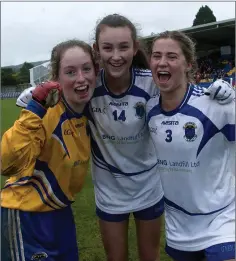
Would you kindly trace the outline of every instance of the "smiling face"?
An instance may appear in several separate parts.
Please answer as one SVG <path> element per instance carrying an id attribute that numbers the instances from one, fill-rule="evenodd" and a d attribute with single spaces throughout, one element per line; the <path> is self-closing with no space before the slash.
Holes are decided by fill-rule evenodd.
<path id="1" fill-rule="evenodd" d="M 178 87 L 187 85 L 187 73 L 191 67 L 187 62 L 183 52 L 178 42 L 170 38 L 160 38 L 155 41 L 153 45 L 151 58 L 150 63 L 150 67 L 152 71 L 153 78 L 156 84 L 160 89 L 161 92 L 170 92 L 174 91 Z"/>
<path id="2" fill-rule="evenodd" d="M 91 98 L 93 94 L 96 84 L 96 79 L 95 70 L 91 55 L 82 48 L 77 46 L 67 49 L 62 55 L 60 61 L 60 66 L 59 70 L 58 81 L 62 87 L 64 96 L 69 105 L 74 109 L 79 105 L 85 105 Z"/>
<path id="3" fill-rule="evenodd" d="M 128 26 L 116 27 L 111 27 L 104 25 L 101 29 L 98 39 L 98 46 L 96 46 L 96 49 L 99 50 L 100 57 L 105 70 L 108 75 L 114 78 L 120 78 L 129 74 L 129 70 L 132 64 L 133 58 L 137 52 L 137 48 L 136 44 L 132 38 L 132 32 Z"/>

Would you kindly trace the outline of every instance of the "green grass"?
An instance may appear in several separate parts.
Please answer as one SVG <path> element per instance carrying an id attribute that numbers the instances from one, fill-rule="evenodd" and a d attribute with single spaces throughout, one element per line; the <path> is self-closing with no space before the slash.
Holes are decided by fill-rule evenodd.
<path id="1" fill-rule="evenodd" d="M 77 230 L 77 235 L 80 252 L 80 261 L 106 261 L 101 239 L 97 219 L 95 213 L 95 204 L 94 200 L 93 187 L 90 174 L 89 174 L 86 179 L 85 185 L 82 191 L 77 195 L 75 203 L 73 204 L 73 208 Z M 14 121 L 19 117 L 20 109 L 16 107 L 14 98 L 9 100 L 1 100 L 1 133 L 3 133 L 9 128 L 13 125 Z M 130 261 L 137 261 L 138 259 L 136 243 L 135 224 L 132 216 L 130 217 L 129 240 L 129 249 Z M 164 233 L 164 227 L 162 227 L 161 250 L 161 261 L 170 261 L 171 259 L 165 254 L 164 249 L 165 242 Z M 2 184 L 4 181 L 2 178 Z"/>
<path id="2" fill-rule="evenodd" d="M 1 102 L 1 134 L 5 132 L 6 130 L 12 126 L 14 122 L 19 116 L 20 112 L 20 108 L 15 105 L 16 101 L 15 99 L 10 99 L 6 100 L 0 100 Z"/>

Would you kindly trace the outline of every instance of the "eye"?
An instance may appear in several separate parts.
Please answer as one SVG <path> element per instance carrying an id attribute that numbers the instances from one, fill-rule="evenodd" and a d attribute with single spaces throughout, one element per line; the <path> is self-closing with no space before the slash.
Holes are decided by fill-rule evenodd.
<path id="1" fill-rule="evenodd" d="M 85 67 L 83 70 L 86 72 L 88 72 L 92 70 L 92 68 L 90 67 Z"/>
<path id="2" fill-rule="evenodd" d="M 172 60 L 176 59 L 177 57 L 175 55 L 171 55 L 168 57 Z"/>
<path id="3" fill-rule="evenodd" d="M 128 46 L 121 46 L 120 49 L 122 50 L 126 50 L 130 47 Z"/>
<path id="4" fill-rule="evenodd" d="M 103 50 L 110 51 L 112 48 L 108 46 L 104 46 L 103 49 Z"/>
<path id="5" fill-rule="evenodd" d="M 162 56 L 158 54 L 154 54 L 153 53 L 152 58 L 156 59 L 160 59 L 161 57 Z"/>
<path id="6" fill-rule="evenodd" d="M 72 76 L 77 72 L 70 70 L 72 71 L 67 71 L 66 74 L 70 76 Z"/>

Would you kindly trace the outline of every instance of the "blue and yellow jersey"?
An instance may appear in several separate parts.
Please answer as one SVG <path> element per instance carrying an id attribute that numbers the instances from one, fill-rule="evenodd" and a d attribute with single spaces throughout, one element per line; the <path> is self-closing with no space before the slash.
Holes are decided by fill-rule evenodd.
<path id="1" fill-rule="evenodd" d="M 2 175 L 10 176 L 1 192 L 1 206 L 26 211 L 34 211 L 43 212 L 63 208 L 73 202 L 75 194 L 81 190 L 87 173 L 90 155 L 90 140 L 87 129 L 87 118 L 81 114 L 77 114 L 71 111 L 64 101 L 62 101 L 52 108 L 46 109 L 33 100 L 28 104 L 27 109 L 23 109 L 20 117 L 9 130 L 4 133 L 1 144 L 1 169 Z"/>

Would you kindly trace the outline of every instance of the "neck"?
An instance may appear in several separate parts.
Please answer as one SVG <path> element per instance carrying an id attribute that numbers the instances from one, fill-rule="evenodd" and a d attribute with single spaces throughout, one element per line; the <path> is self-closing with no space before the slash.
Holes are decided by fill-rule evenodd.
<path id="1" fill-rule="evenodd" d="M 105 79 L 108 89 L 113 93 L 117 95 L 124 93 L 130 86 L 131 77 L 131 73 L 128 73 L 124 76 L 119 78 L 115 78 L 109 75 L 105 74 Z"/>
<path id="2" fill-rule="evenodd" d="M 70 108 L 69 109 L 73 110 L 71 111 L 79 114 L 80 114 L 84 111 L 85 105 L 86 104 L 82 104 L 78 105 L 77 103 L 68 102 L 64 97 L 64 99 L 66 103 L 67 104 L 68 104 Z"/>
<path id="3" fill-rule="evenodd" d="M 72 104 L 70 103 L 69 105 L 73 111 L 79 114 L 80 114 L 84 111 L 85 105 L 86 104 L 77 105 L 79 104 Z"/>
<path id="4" fill-rule="evenodd" d="M 181 103 L 182 102 L 186 92 L 187 88 L 187 83 L 185 83 L 178 87 L 174 90 L 170 92 L 161 92 L 161 98 L 162 96 L 161 103 L 162 109 L 165 111 L 171 111 L 177 108 Z"/>

